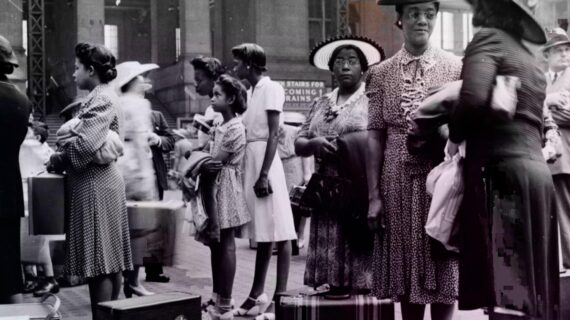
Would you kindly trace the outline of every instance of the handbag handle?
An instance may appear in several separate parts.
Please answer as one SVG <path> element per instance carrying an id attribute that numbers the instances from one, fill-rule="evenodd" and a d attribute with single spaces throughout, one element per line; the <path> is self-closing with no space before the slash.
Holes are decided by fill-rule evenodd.
<path id="1" fill-rule="evenodd" d="M 60 318 L 59 309 L 61 305 L 61 303 L 60 298 L 55 295 L 50 293 L 46 293 L 41 299 L 40 302 L 43 303 L 48 299 L 53 297 L 54 301 L 53 305 L 51 305 L 52 308 L 46 318 L 48 320 L 53 320 L 58 319 Z"/>

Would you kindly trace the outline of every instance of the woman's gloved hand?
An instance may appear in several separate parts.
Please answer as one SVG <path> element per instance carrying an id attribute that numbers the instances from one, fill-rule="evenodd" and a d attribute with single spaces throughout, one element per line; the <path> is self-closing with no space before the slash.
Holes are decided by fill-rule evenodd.
<path id="1" fill-rule="evenodd" d="M 65 154 L 60 152 L 56 152 L 50 156 L 50 158 L 47 164 L 47 170 L 48 172 L 57 173 L 63 173 L 67 167 L 69 163 L 69 160 Z"/>

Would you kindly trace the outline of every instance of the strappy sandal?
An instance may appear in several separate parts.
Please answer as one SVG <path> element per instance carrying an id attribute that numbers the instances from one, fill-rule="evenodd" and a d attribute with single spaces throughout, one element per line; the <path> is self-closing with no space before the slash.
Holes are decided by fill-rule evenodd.
<path id="1" fill-rule="evenodd" d="M 241 307 L 233 310 L 233 316 L 257 316 L 262 314 L 267 308 L 271 303 L 267 295 L 263 292 L 257 299 L 250 297 L 247 298 L 255 303 L 251 308 L 247 310 Z"/>

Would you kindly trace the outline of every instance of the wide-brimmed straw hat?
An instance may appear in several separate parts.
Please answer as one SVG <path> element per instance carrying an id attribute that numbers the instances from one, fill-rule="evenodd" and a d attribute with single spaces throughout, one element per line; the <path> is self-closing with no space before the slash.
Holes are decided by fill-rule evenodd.
<path id="1" fill-rule="evenodd" d="M 19 66 L 18 60 L 16 55 L 9 41 L 4 37 L 0 35 L 0 63 L 4 63 L 11 64 L 17 67 Z"/>
<path id="2" fill-rule="evenodd" d="M 155 69 L 159 69 L 158 65 L 152 63 L 148 64 L 142 64 L 137 61 L 128 61 L 117 65 L 116 68 L 117 72 L 117 76 L 115 80 L 111 83 L 118 89 L 122 88 L 125 85 L 138 76 Z"/>
<path id="3" fill-rule="evenodd" d="M 552 48 L 563 45 L 570 45 L 570 41 L 569 37 L 565 34 L 554 33 L 548 40 L 544 46 L 543 45 L 542 51 L 545 52 Z"/>
<path id="4" fill-rule="evenodd" d="M 359 48 L 366 58 L 369 66 L 379 63 L 384 59 L 385 55 L 382 47 L 372 40 L 368 38 L 349 35 L 347 36 L 339 36 L 328 39 L 316 45 L 311 52 L 309 59 L 311 64 L 316 67 L 323 70 L 329 70 L 329 62 L 332 57 L 332 53 L 339 47 L 347 45 L 351 45 Z"/>
<path id="5" fill-rule="evenodd" d="M 543 27 L 534 16 L 534 12 L 538 6 L 539 0 L 510 0 L 525 14 L 522 21 L 523 27 L 523 32 L 522 37 L 526 40 L 533 43 L 541 45 L 547 43 L 547 37 L 545 31 Z M 497 1 L 495 0 L 489 0 L 492 1 Z"/>

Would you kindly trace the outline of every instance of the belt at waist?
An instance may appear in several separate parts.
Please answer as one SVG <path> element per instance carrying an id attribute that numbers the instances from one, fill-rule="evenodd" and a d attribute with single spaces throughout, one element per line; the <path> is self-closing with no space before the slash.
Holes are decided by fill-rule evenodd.
<path id="1" fill-rule="evenodd" d="M 391 126 L 392 127 L 387 127 L 387 133 L 389 134 L 406 135 L 407 135 L 407 131 L 406 128 Z"/>

